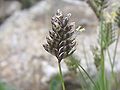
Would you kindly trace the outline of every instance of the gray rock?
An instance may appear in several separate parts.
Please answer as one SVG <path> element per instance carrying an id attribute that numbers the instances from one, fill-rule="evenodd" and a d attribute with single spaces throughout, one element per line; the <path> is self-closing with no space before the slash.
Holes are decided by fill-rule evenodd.
<path id="1" fill-rule="evenodd" d="M 20 2 L 16 1 L 10 1 L 0 0 L 0 21 L 1 23 L 8 17 L 17 11 L 19 11 L 21 9 L 21 5 Z"/>

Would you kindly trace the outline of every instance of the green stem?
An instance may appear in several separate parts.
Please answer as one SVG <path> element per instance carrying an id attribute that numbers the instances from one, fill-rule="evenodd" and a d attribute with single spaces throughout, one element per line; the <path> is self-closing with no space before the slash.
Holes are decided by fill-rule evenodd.
<path id="1" fill-rule="evenodd" d="M 103 28 L 104 22 L 103 12 L 101 12 L 101 13 L 100 17 L 101 15 L 100 20 L 100 34 L 101 38 L 100 36 L 100 41 L 101 55 L 101 74 L 102 78 L 101 76 L 102 81 L 101 86 L 101 90 L 107 90 L 106 83 L 105 70 L 105 64 L 104 51 L 105 50 L 104 47 L 105 47 L 104 44 L 105 43 L 104 40 L 105 36 L 104 38 L 104 31 L 103 33 L 104 29 L 104 26 Z"/>
<path id="2" fill-rule="evenodd" d="M 92 78 L 91 77 L 83 67 L 79 64 L 76 64 L 80 66 L 80 67 L 84 72 L 90 80 L 95 87 L 99 90 L 99 89 L 96 85 Z"/>
<path id="3" fill-rule="evenodd" d="M 81 74 L 86 85 L 87 86 L 88 85 L 82 72 L 80 69 L 79 65 L 78 68 L 78 69 Z M 83 84 L 82 86 L 82 90 L 84 90 Z"/>
<path id="4" fill-rule="evenodd" d="M 104 61 L 105 63 L 104 58 L 104 51 L 105 50 L 101 49 L 101 64 L 102 76 L 102 81 L 103 81 L 102 85 L 104 90 L 108 90 L 106 89 L 106 85 L 105 72 L 105 65 Z"/>
<path id="5" fill-rule="evenodd" d="M 116 78 L 113 66 L 112 60 L 110 54 L 109 49 L 107 47 L 107 51 L 110 63 L 112 71 L 112 76 L 114 80 L 116 83 L 116 89 L 114 90 L 117 90 L 117 78 Z"/>
<path id="6" fill-rule="evenodd" d="M 107 47 L 107 51 L 110 63 L 112 71 L 113 72 L 114 71 L 113 68 L 112 60 L 110 54 L 109 49 Z"/>
<path id="7" fill-rule="evenodd" d="M 61 66 L 60 62 L 58 62 L 59 70 L 60 77 L 62 85 L 63 90 L 65 90 L 65 86 L 62 74 Z"/>
<path id="8" fill-rule="evenodd" d="M 116 60 L 117 48 L 119 40 L 120 35 L 118 30 L 117 40 L 116 41 L 114 53 L 113 58 L 112 68 L 114 71 L 115 60 Z M 116 90 L 118 88 L 118 84 L 117 79 L 115 76 L 116 86 Z"/>
<path id="9" fill-rule="evenodd" d="M 113 65 L 112 65 L 114 69 L 115 60 L 117 51 L 118 41 L 119 43 L 119 36 L 120 38 L 119 31 L 117 37 L 117 38 L 115 46 L 114 54 L 113 59 Z"/>

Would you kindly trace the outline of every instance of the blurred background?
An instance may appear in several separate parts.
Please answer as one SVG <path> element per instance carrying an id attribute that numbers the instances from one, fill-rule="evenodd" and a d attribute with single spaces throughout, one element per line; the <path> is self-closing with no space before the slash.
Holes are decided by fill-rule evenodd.
<path id="1" fill-rule="evenodd" d="M 27 90 L 49 90 L 49 82 L 52 76 L 56 74 L 57 74 L 58 70 L 57 65 L 57 60 L 56 58 L 45 51 L 42 45 L 46 42 L 46 37 L 48 33 L 49 30 L 51 30 L 51 18 L 59 8 L 65 14 L 70 13 L 72 14 L 70 22 L 75 22 L 77 27 L 80 25 L 84 27 L 85 31 L 81 33 L 82 32 L 77 32 L 77 44 L 76 49 L 77 49 L 74 55 L 80 62 L 83 67 L 91 73 L 95 73 L 95 67 L 93 63 L 93 57 L 91 51 L 91 46 L 97 45 L 97 38 L 98 20 L 96 16 L 93 11 L 85 1 L 86 0 L 0 0 L 0 88 L 2 88 L 1 84 L 2 85 L 4 85 L 9 89 L 0 89 L 1 90 L 14 90 Z M 120 67 L 120 43 L 119 43 L 117 51 L 117 57 L 115 66 L 115 70 L 118 74 L 119 77 L 120 73 L 119 75 Z M 109 6 L 106 10 L 111 13 L 111 9 L 116 9 L 116 4 L 120 4 L 120 0 L 108 0 L 109 2 Z M 62 60 L 62 69 L 64 73 L 68 73 L 68 69 L 65 63 Z M 106 70 L 109 74 L 110 69 L 111 70 L 110 66 L 109 61 L 106 61 Z M 112 53 L 114 45 L 114 43 L 110 51 L 112 55 Z M 71 78 L 67 77 L 68 80 L 72 80 Z M 70 90 L 74 90 L 72 89 L 67 89 Z M 73 83 L 75 82 L 73 79 Z"/>

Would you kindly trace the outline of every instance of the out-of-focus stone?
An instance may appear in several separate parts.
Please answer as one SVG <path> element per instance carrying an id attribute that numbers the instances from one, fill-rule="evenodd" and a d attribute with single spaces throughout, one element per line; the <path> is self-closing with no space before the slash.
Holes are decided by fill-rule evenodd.
<path id="1" fill-rule="evenodd" d="M 10 15 L 16 12 L 17 10 L 18 12 L 21 8 L 21 6 L 20 2 L 16 1 L 13 1 L 9 2 L 5 2 L 9 4 L 7 7 L 8 7 L 6 10 L 6 15 Z"/>
<path id="2" fill-rule="evenodd" d="M 46 60 L 52 60 L 52 56 L 45 52 L 42 46 L 42 45 L 45 41 L 45 38 L 47 30 L 48 30 L 47 27 L 43 27 L 44 23 L 43 24 L 44 20 L 43 18 L 41 21 L 42 16 L 46 15 L 44 13 L 48 11 L 50 5 L 45 1 L 38 3 L 37 5 L 30 9 L 22 11 L 18 11 L 14 13 L 8 18 L 5 23 L 1 25 L 0 30 L 0 42 L 1 40 L 0 49 L 0 70 L 1 72 L 0 77 L 9 82 L 13 82 L 14 83 L 10 83 L 15 85 L 19 88 L 25 90 L 38 90 L 43 88 L 46 83 L 46 79 L 43 80 L 43 76 L 45 79 L 45 72 L 43 71 L 44 67 L 41 66 L 43 66 L 42 63 L 44 61 L 49 62 Z M 39 14 L 41 17 L 38 17 Z M 51 63 L 52 64 L 54 65 L 55 64 Z"/>
<path id="3" fill-rule="evenodd" d="M 0 0 L 0 23 L 1 23 L 8 17 L 17 11 L 19 11 L 21 9 L 21 5 L 19 1 L 11 1 L 7 0 L 9 1 L 4 0 Z"/>

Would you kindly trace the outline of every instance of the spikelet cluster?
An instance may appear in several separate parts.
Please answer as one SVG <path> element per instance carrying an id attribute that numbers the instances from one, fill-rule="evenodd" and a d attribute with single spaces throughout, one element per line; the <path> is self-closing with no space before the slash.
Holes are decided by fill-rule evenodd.
<path id="1" fill-rule="evenodd" d="M 116 34 L 114 29 L 113 31 L 112 24 L 113 23 L 109 22 L 103 21 L 101 25 L 102 28 L 101 29 L 99 33 L 100 33 L 99 36 L 99 44 L 101 44 L 103 49 L 105 50 L 106 49 L 116 40 Z"/>
<path id="2" fill-rule="evenodd" d="M 99 20 L 100 20 L 103 13 L 103 10 L 108 7 L 108 1 L 106 0 L 87 0 L 87 2 L 89 5 L 93 10 Z"/>
<path id="3" fill-rule="evenodd" d="M 116 11 L 117 16 L 116 16 L 115 20 L 119 28 L 120 28 L 120 8 L 119 6 L 117 13 Z"/>
<path id="4" fill-rule="evenodd" d="M 67 14 L 65 17 L 60 10 L 57 10 L 57 11 L 53 17 L 51 19 L 52 29 L 53 30 L 49 31 L 49 37 L 45 38 L 47 39 L 47 44 L 44 44 L 43 46 L 45 50 L 55 56 L 56 56 L 56 59 L 57 57 L 59 64 L 61 61 L 61 60 L 69 56 L 75 51 L 75 47 L 76 43 L 75 38 L 74 39 L 73 35 L 75 32 L 75 27 L 74 29 L 75 23 L 70 23 L 69 25 L 68 21 L 69 23 L 69 19 L 71 15 L 72 14 Z"/>

